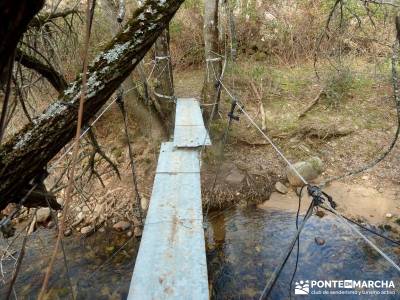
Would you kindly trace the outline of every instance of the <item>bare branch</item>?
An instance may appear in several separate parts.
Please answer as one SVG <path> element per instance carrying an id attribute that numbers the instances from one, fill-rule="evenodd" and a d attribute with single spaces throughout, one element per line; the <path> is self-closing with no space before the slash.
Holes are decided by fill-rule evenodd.
<path id="1" fill-rule="evenodd" d="M 70 15 L 77 14 L 80 12 L 76 9 L 66 9 L 66 10 L 58 12 L 52 12 L 42 13 L 34 17 L 31 21 L 28 26 L 29 29 L 37 29 L 49 22 L 51 22 L 58 18 L 65 18 Z"/>
<path id="2" fill-rule="evenodd" d="M 81 92 L 82 77 L 78 76 L 60 96 L 44 113 L 34 120 L 33 124 L 28 124 L 5 144 L 0 146 L 0 210 L 15 198 L 16 192 L 22 190 L 73 137 L 77 121 L 77 115 L 79 99 Z M 172 0 L 163 2 L 154 0 L 148 0 L 143 7 L 137 10 L 121 32 L 107 45 L 102 53 L 95 58 L 89 67 L 88 74 L 88 83 L 83 120 L 85 125 L 102 107 L 113 93 L 129 75 L 147 52 L 161 33 L 166 27 L 177 10 L 184 0 Z"/>
<path id="3" fill-rule="evenodd" d="M 400 5 L 399 1 L 393 0 L 362 0 L 362 2 L 367 3 L 369 3 L 381 5 L 387 5 L 395 7 L 400 7 Z"/>
<path id="4" fill-rule="evenodd" d="M 47 79 L 52 86 L 61 94 L 67 87 L 67 83 L 63 75 L 58 72 L 50 66 L 43 63 L 41 61 L 17 48 L 16 53 L 15 60 L 21 63 L 25 67 L 31 69 L 35 71 Z"/>

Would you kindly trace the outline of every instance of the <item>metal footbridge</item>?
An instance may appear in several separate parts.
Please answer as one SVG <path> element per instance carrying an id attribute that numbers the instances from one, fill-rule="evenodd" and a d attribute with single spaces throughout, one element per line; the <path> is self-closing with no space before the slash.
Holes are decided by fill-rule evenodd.
<path id="1" fill-rule="evenodd" d="M 209 136 L 204 125 L 199 103 L 196 99 L 188 98 L 179 98 L 176 107 L 174 141 L 162 143 L 149 207 L 145 223 L 144 230 L 131 281 L 128 300 L 165 299 L 209 299 L 208 283 L 202 209 L 200 171 L 200 150 L 202 146 L 211 144 Z"/>

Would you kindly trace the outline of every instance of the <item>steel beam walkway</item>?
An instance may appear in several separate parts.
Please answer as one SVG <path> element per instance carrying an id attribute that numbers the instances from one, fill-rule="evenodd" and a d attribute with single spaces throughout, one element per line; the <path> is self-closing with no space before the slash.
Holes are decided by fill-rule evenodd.
<path id="1" fill-rule="evenodd" d="M 209 297 L 202 210 L 200 174 L 200 160 L 199 149 L 203 144 L 210 145 L 210 140 L 204 124 L 198 100 L 191 99 L 178 99 L 176 110 L 174 138 L 173 142 L 162 143 L 151 198 L 143 234 L 131 282 L 128 299 L 133 300 L 162 299 L 208 299 Z"/>

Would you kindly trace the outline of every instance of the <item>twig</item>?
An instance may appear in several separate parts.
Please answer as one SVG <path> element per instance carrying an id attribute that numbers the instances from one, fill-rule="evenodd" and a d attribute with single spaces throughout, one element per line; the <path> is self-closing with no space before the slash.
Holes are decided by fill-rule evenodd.
<path id="1" fill-rule="evenodd" d="M 325 94 L 325 90 L 323 89 L 321 89 L 317 96 L 311 101 L 303 111 L 299 114 L 299 118 L 303 118 L 307 113 L 308 112 L 316 105 L 323 94 Z"/>
<path id="2" fill-rule="evenodd" d="M 120 180 L 121 178 L 120 173 L 117 167 L 112 161 L 105 153 L 101 148 L 91 127 L 88 132 L 88 136 L 92 145 L 94 149 L 94 155 L 97 153 L 103 158 L 106 160 L 109 165 L 110 165 L 117 175 Z"/>

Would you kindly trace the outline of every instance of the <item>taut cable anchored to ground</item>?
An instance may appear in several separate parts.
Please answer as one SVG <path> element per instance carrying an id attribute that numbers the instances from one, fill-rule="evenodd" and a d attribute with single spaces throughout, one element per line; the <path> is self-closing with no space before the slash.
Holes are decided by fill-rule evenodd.
<path id="1" fill-rule="evenodd" d="M 338 219 L 341 223 L 349 228 L 359 236 L 372 248 L 376 251 L 388 262 L 400 273 L 400 267 L 382 250 L 377 246 L 363 234 L 354 226 L 347 222 L 345 218 L 333 208 L 332 207 L 328 207 L 328 208 Z"/>
<path id="2" fill-rule="evenodd" d="M 267 299 L 271 292 L 278 278 L 290 256 L 295 245 L 307 221 L 312 214 L 315 204 L 313 200 L 310 205 L 302 222 L 297 230 L 288 247 L 284 254 L 281 257 L 280 262 L 273 272 L 268 281 L 264 289 L 263 290 L 259 299 L 262 300 Z"/>
<path id="3" fill-rule="evenodd" d="M 344 219 L 353 224 L 383 239 L 399 246 L 400 246 L 400 241 L 397 241 L 386 236 L 361 224 L 361 223 L 355 221 L 343 215 L 341 215 Z M 326 207 L 320 206 L 323 209 L 330 212 L 335 214 L 335 212 L 330 209 Z"/>
<path id="4" fill-rule="evenodd" d="M 400 267 L 382 250 L 371 241 L 356 228 L 350 224 L 335 210 L 336 206 L 331 197 L 322 191 L 319 187 L 310 185 L 307 181 L 297 170 L 278 147 L 274 143 L 261 129 L 243 107 L 237 102 L 237 107 L 239 108 L 249 121 L 262 135 L 265 139 L 273 148 L 277 153 L 295 173 L 298 177 L 307 187 L 308 193 L 313 199 L 310 207 L 320 206 L 329 202 L 328 206 L 340 221 L 344 225 L 350 228 L 355 233 L 364 239 L 367 244 L 376 251 L 400 273 Z M 273 287 L 281 270 L 286 263 L 289 256 L 293 249 L 295 243 L 303 228 L 305 223 L 309 217 L 307 212 L 306 216 L 298 230 L 287 251 L 287 258 L 285 256 L 281 263 L 273 274 L 262 294 L 260 299 L 266 299 Z M 236 100 L 236 99 L 221 80 L 220 83 L 232 100 Z M 318 198 L 328 200 L 317 202 L 315 201 L 316 197 Z M 395 84 L 396 94 L 397 96 L 397 84 Z"/>

